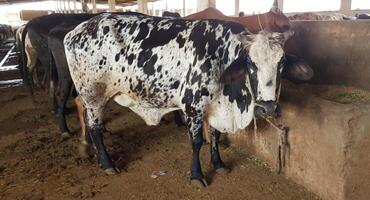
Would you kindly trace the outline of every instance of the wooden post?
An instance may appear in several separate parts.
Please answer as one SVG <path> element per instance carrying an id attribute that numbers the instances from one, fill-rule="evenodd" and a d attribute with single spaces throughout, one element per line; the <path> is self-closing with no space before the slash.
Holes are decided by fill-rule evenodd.
<path id="1" fill-rule="evenodd" d="M 116 10 L 116 1 L 114 0 L 108 0 L 109 8 L 109 12 L 115 12 Z"/>
<path id="2" fill-rule="evenodd" d="M 93 13 L 97 13 L 97 11 L 96 0 L 92 0 L 92 7 L 93 5 L 92 11 Z"/>
<path id="3" fill-rule="evenodd" d="M 351 13 L 351 0 L 341 0 L 340 12 L 343 14 L 348 15 L 352 14 Z"/>
<path id="4" fill-rule="evenodd" d="M 62 6 L 62 13 L 66 13 L 66 9 L 65 0 L 61 0 Z"/>
<path id="5" fill-rule="evenodd" d="M 215 8 L 216 6 L 216 0 L 209 0 L 209 7 L 211 7 Z"/>
<path id="6" fill-rule="evenodd" d="M 83 14 L 85 11 L 85 1 L 84 0 L 80 0 L 81 4 L 81 9 Z"/>
<path id="7" fill-rule="evenodd" d="M 198 0 L 197 3 L 197 12 L 199 12 L 207 8 L 211 7 L 215 7 L 215 0 Z"/>
<path id="8" fill-rule="evenodd" d="M 67 0 L 67 10 L 68 8 L 67 13 L 73 13 L 71 11 L 70 0 Z"/>
<path id="9" fill-rule="evenodd" d="M 279 10 L 283 12 L 284 10 L 283 11 L 284 7 L 284 0 L 278 0 L 278 6 Z"/>
<path id="10" fill-rule="evenodd" d="M 182 12 L 182 16 L 185 16 L 186 14 L 186 5 L 185 0 L 183 0 L 182 9 L 183 7 Z"/>
<path id="11" fill-rule="evenodd" d="M 59 13 L 59 11 L 58 0 L 56 0 L 54 1 L 55 5 L 55 12 L 58 13 Z"/>
<path id="12" fill-rule="evenodd" d="M 239 16 L 240 9 L 240 5 L 238 4 L 240 4 L 240 0 L 235 0 L 235 16 Z"/>
<path id="13" fill-rule="evenodd" d="M 137 2 L 138 8 L 138 12 L 140 12 L 144 14 L 148 14 L 147 0 L 138 0 Z"/>
<path id="14" fill-rule="evenodd" d="M 74 9 L 74 13 L 77 13 L 77 5 L 76 0 L 73 0 Z"/>

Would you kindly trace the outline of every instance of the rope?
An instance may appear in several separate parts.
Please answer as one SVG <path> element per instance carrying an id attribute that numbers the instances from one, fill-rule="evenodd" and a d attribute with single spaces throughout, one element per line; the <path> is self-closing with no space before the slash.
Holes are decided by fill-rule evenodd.
<path id="1" fill-rule="evenodd" d="M 278 131 L 279 135 L 279 139 L 277 155 L 276 166 L 277 173 L 280 174 L 284 171 L 285 171 L 286 155 L 289 150 L 288 135 L 288 128 L 286 127 L 279 127 L 273 123 L 270 119 L 266 118 L 264 119 L 273 127 Z"/>
<path id="2" fill-rule="evenodd" d="M 261 31 L 265 31 L 263 27 L 260 19 L 260 15 L 265 15 L 263 14 L 258 14 L 257 17 L 258 23 L 261 29 Z"/>

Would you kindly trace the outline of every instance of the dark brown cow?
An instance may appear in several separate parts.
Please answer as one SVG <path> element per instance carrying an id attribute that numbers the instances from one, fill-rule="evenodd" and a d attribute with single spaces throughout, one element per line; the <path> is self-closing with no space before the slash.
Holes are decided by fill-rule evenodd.
<path id="1" fill-rule="evenodd" d="M 265 13 L 256 15 L 241 17 L 233 17 L 227 16 L 215 8 L 208 8 L 200 12 L 184 17 L 184 19 L 192 20 L 207 19 L 217 19 L 227 21 L 231 21 L 239 23 L 246 27 L 249 31 L 253 33 L 257 33 L 262 30 L 265 30 L 273 32 L 284 32 L 290 29 L 290 21 L 277 7 L 277 2 L 275 1 L 273 6 L 270 12 Z"/>

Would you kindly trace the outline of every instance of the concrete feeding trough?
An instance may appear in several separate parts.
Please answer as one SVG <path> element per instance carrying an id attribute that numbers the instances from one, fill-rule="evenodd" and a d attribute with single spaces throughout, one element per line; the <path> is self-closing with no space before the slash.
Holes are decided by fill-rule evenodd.
<path id="1" fill-rule="evenodd" d="M 283 170 L 284 175 L 311 190 L 324 199 L 334 200 L 370 199 L 370 91 L 370 34 L 370 21 L 346 21 L 340 22 L 318 21 L 301 21 L 292 23 L 296 35 L 288 42 L 287 51 L 303 58 L 312 66 L 315 72 L 315 77 L 310 84 L 300 85 L 284 82 L 281 96 L 282 116 L 276 121 L 280 124 L 289 127 L 287 151 L 285 155 L 285 166 Z M 275 166 L 279 155 L 279 135 L 276 129 L 270 126 L 265 122 L 259 119 L 257 133 L 253 132 L 253 127 L 228 137 L 232 144 L 246 149 L 251 153 L 268 162 L 271 166 Z"/>

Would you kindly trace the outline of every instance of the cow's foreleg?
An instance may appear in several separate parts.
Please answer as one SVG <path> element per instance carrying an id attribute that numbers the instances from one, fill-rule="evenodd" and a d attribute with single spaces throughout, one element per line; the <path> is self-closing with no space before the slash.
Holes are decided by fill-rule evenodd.
<path id="1" fill-rule="evenodd" d="M 188 121 L 189 132 L 193 151 L 191 165 L 191 183 L 197 186 L 205 187 L 207 184 L 201 169 L 201 165 L 199 156 L 202 144 L 203 144 L 202 122 L 202 117 L 200 116 L 196 116 L 194 117 L 188 117 L 187 121 Z M 200 113 L 202 112 L 197 112 Z"/>
<path id="2" fill-rule="evenodd" d="M 216 130 L 214 130 L 212 134 L 211 151 L 211 161 L 213 165 L 213 166 L 217 173 L 224 173 L 228 171 L 225 169 L 225 165 L 222 160 L 219 153 L 219 144 L 220 132 Z"/>

